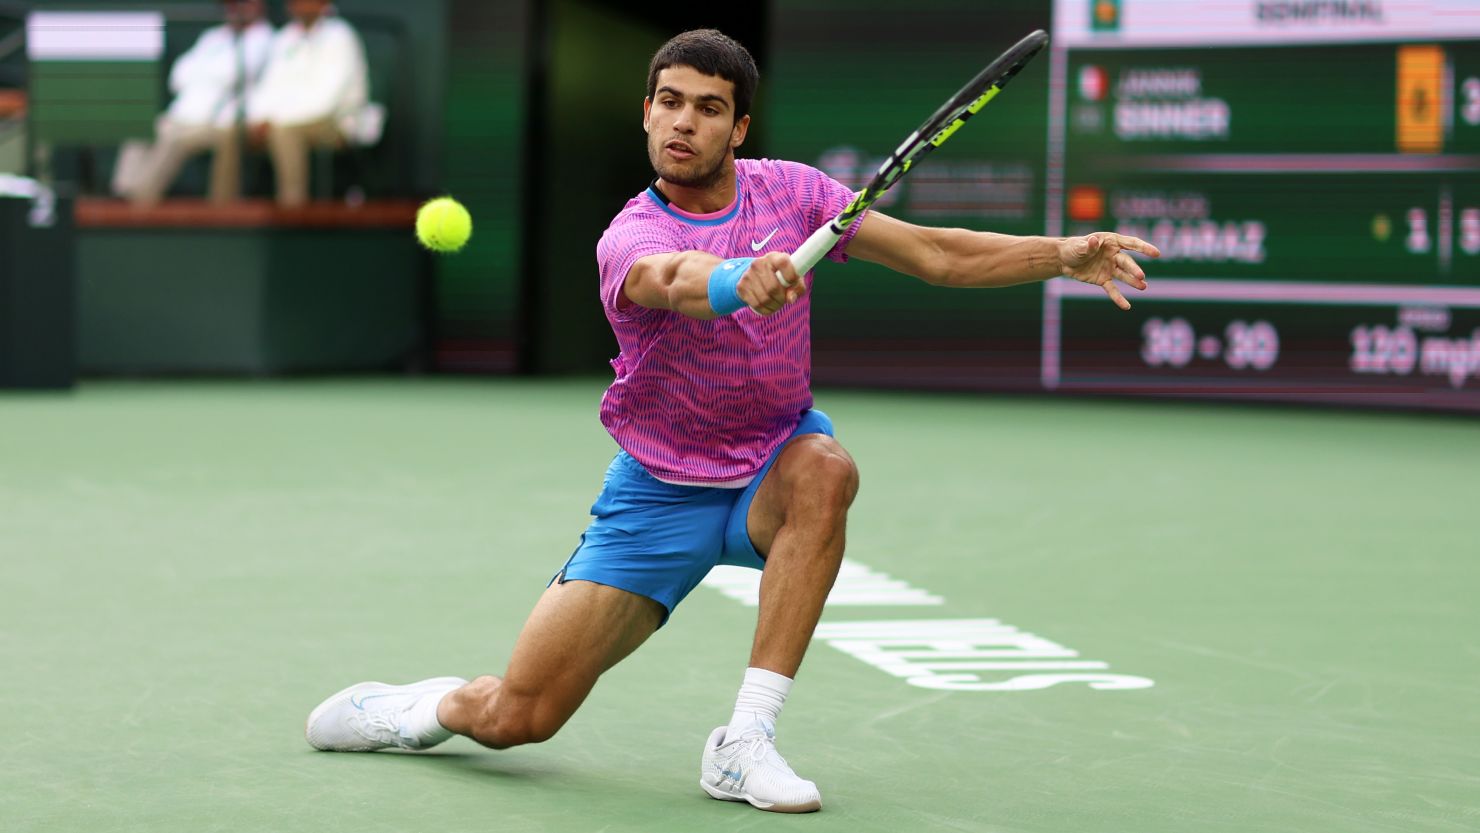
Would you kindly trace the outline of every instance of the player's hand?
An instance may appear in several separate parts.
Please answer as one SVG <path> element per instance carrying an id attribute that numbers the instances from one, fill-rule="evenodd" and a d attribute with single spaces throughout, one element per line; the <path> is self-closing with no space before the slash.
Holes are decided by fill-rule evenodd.
<path id="1" fill-rule="evenodd" d="M 1086 283 L 1100 286 L 1115 304 L 1123 310 L 1128 310 L 1131 306 L 1115 285 L 1115 280 L 1141 291 L 1148 288 L 1145 272 L 1128 252 L 1138 252 L 1151 257 L 1160 257 L 1160 252 L 1154 245 L 1135 237 L 1108 232 L 1095 232 L 1085 236 L 1067 238 L 1059 244 L 1060 267 L 1064 275 Z"/>
<path id="2" fill-rule="evenodd" d="M 770 315 L 799 299 L 806 291 L 806 284 L 797 273 L 788 254 L 781 252 L 770 252 L 755 259 L 737 284 L 736 290 L 741 298 L 752 310 L 763 316 Z"/>

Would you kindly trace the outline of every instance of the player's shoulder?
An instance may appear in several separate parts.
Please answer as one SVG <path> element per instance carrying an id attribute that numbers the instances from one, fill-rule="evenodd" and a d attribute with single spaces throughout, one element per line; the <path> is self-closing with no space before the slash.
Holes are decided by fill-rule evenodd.
<path id="1" fill-rule="evenodd" d="M 664 233 L 672 227 L 673 221 L 644 191 L 629 200 L 610 222 L 602 235 L 599 246 L 608 245 L 619 239 L 636 235 L 650 236 L 655 233 Z"/>
<path id="2" fill-rule="evenodd" d="M 760 158 L 754 159 L 735 159 L 737 175 L 753 181 L 789 185 L 811 178 L 824 176 L 823 172 L 809 165 L 795 161 Z"/>
<path id="3" fill-rule="evenodd" d="M 814 202 L 817 195 L 825 190 L 828 178 L 825 173 L 809 165 L 788 160 L 755 159 L 735 161 L 741 188 L 753 210 L 786 211 L 798 207 L 806 208 Z"/>
<path id="4" fill-rule="evenodd" d="M 636 223 L 653 222 L 666 224 L 669 219 L 668 215 L 658 206 L 645 190 L 627 201 L 608 226 L 609 230 L 617 227 Z"/>
<path id="5" fill-rule="evenodd" d="M 806 204 L 815 195 L 827 189 L 830 179 L 826 173 L 810 165 L 794 161 L 767 159 L 736 160 L 737 174 L 741 179 L 741 190 L 763 201 L 791 203 L 799 200 Z"/>

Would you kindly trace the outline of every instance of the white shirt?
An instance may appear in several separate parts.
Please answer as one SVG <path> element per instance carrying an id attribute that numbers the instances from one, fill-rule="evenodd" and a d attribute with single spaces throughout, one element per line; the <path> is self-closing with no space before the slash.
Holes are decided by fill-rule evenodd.
<path id="1" fill-rule="evenodd" d="M 332 118 L 353 141 L 357 138 L 356 124 L 362 119 L 368 104 L 368 70 L 363 46 L 358 35 L 348 23 L 337 17 L 321 17 L 309 30 L 295 21 L 281 29 L 273 41 L 267 67 L 260 84 L 253 88 L 248 101 L 248 123 L 272 123 L 284 125 L 300 125 Z"/>
<path id="2" fill-rule="evenodd" d="M 177 59 L 171 70 L 169 84 L 176 97 L 167 111 L 168 118 L 183 125 L 229 127 L 236 121 L 241 108 L 239 92 L 245 87 L 250 88 L 261 75 L 266 64 L 274 33 L 272 25 L 260 20 L 238 34 L 225 24 L 204 31 L 190 49 Z M 240 78 L 244 69 L 247 83 Z"/>

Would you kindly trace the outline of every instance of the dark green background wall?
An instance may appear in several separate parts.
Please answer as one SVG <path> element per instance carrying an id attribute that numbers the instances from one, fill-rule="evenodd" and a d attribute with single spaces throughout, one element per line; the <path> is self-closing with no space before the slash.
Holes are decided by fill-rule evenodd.
<path id="1" fill-rule="evenodd" d="M 606 372 L 606 361 L 616 354 L 616 344 L 598 302 L 595 245 L 613 216 L 651 181 L 653 173 L 647 160 L 641 118 L 648 62 L 665 40 L 683 30 L 715 26 L 750 47 L 764 75 L 767 54 L 764 48 L 765 6 L 694 5 L 671 2 L 626 3 L 609 0 L 554 0 L 544 5 L 536 30 L 530 141 L 526 170 L 536 177 L 530 190 L 531 248 L 526 264 L 524 294 L 530 329 L 523 343 L 526 368 L 539 373 Z M 754 155 L 764 150 L 754 132 L 743 153 Z"/>
<path id="2" fill-rule="evenodd" d="M 853 153 L 859 178 L 846 184 L 858 189 L 907 132 L 1000 52 L 1034 29 L 1049 29 L 1049 0 L 914 0 L 909 4 L 880 0 L 777 0 L 771 38 L 770 104 L 759 126 L 777 156 L 815 165 L 839 176 L 837 160 Z M 1040 283 L 986 292 L 938 289 L 872 264 L 855 262 L 842 266 L 825 262 L 818 269 L 813 300 L 814 379 L 847 383 L 967 386 L 1037 388 L 1043 290 Z M 980 117 L 892 191 L 878 207 L 883 213 L 916 223 L 1030 235 L 1044 233 L 1049 61 L 1041 55 Z M 1022 203 L 976 201 L 990 194 L 1000 195 L 1020 186 L 1025 193 Z M 858 61 L 860 43 L 888 50 L 891 57 Z"/>
<path id="3" fill-rule="evenodd" d="M 448 5 L 448 38 L 446 55 L 436 64 L 446 72 L 447 96 L 440 124 L 444 130 L 443 181 L 438 190 L 454 194 L 474 216 L 475 236 L 468 248 L 454 256 L 438 258 L 439 313 L 436 358 L 439 369 L 460 372 L 506 372 L 516 369 L 521 274 L 528 227 L 522 201 L 528 170 L 525 162 L 526 98 L 529 57 L 530 4 L 522 0 L 453 0 Z"/>

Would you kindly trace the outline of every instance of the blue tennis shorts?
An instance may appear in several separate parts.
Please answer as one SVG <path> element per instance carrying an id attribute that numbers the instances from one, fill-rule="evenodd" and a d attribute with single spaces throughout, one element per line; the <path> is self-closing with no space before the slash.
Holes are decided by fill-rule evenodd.
<path id="1" fill-rule="evenodd" d="M 763 569 L 764 560 L 756 551 L 748 535 L 747 516 L 755 494 L 786 443 L 781 444 L 744 489 L 672 485 L 656 479 L 625 451 L 618 453 L 606 471 L 603 490 L 590 510 L 594 518 L 573 555 L 552 581 L 584 580 L 615 587 L 653 599 L 665 607 L 664 623 L 677 605 L 719 563 Z M 833 425 L 827 414 L 814 409 L 804 412 L 797 427 L 788 438 L 815 433 L 833 436 Z"/>

